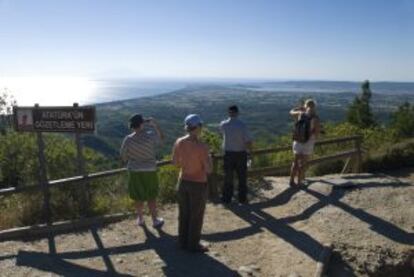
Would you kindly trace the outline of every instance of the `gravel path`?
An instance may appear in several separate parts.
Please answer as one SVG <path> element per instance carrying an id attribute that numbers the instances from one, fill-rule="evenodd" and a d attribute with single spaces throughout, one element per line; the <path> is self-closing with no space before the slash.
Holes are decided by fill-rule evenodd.
<path id="1" fill-rule="evenodd" d="M 242 206 L 235 204 L 228 206 L 209 204 L 206 211 L 203 240 L 211 246 L 208 254 L 192 254 L 176 249 L 177 209 L 175 205 L 164 206 L 161 213 L 167 222 L 160 233 L 151 227 L 136 228 L 134 220 L 126 220 L 99 228 L 92 228 L 84 232 L 61 235 L 33 241 L 10 241 L 0 243 L 0 276 L 115 276 L 290 276 L 313 276 L 316 269 L 316 264 L 324 243 L 333 243 L 334 251 L 327 271 L 328 276 L 413 276 L 414 256 L 414 188 L 412 175 L 408 173 L 401 179 L 385 175 L 362 174 L 358 175 L 336 175 L 312 178 L 306 188 L 296 189 L 287 186 L 287 178 L 265 177 L 250 205 Z"/>

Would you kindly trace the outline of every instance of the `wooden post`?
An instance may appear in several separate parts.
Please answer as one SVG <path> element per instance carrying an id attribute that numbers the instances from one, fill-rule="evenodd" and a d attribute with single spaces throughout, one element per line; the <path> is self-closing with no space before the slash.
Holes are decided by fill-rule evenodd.
<path id="1" fill-rule="evenodd" d="M 50 202 L 50 195 L 47 177 L 46 163 L 46 159 L 44 153 L 44 147 L 45 149 L 42 133 L 40 132 L 36 132 L 37 134 L 38 151 L 39 165 L 39 185 L 40 185 L 43 192 L 43 219 L 46 223 L 50 223 L 51 221 Z M 37 108 L 40 106 L 37 104 L 35 104 L 35 108 Z"/>
<path id="2" fill-rule="evenodd" d="M 362 151 L 361 149 L 362 139 L 360 136 L 355 139 L 355 148 L 357 151 L 356 155 L 355 170 L 354 168 L 355 173 L 360 173 L 362 170 Z"/>
<path id="3" fill-rule="evenodd" d="M 351 163 L 352 157 L 349 157 L 346 161 L 343 168 L 341 172 L 341 175 L 347 172 L 349 168 L 349 166 Z"/>
<path id="4" fill-rule="evenodd" d="M 85 176 L 86 174 L 84 157 L 83 156 L 83 147 L 80 139 L 81 135 L 79 131 L 75 131 L 75 139 L 77 150 L 77 174 L 80 175 Z M 90 192 L 89 185 L 88 181 L 82 181 L 81 184 L 82 188 L 81 197 L 81 211 L 82 215 L 88 215 L 89 211 L 90 201 L 91 201 L 90 196 Z M 73 106 L 75 108 L 79 106 L 78 103 L 74 103 Z"/>

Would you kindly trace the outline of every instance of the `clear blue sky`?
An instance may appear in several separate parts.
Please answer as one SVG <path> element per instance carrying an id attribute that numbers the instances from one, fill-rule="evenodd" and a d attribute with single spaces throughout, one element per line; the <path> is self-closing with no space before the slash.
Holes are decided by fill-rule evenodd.
<path id="1" fill-rule="evenodd" d="M 267 0 L 191 0 L 187 1 L 135 0 L 41 1 L 0 0 L 0 77 L 17 76 L 79 76 L 91 78 L 121 77 L 238 78 L 356 80 L 377 80 L 414 81 L 414 0 Z"/>

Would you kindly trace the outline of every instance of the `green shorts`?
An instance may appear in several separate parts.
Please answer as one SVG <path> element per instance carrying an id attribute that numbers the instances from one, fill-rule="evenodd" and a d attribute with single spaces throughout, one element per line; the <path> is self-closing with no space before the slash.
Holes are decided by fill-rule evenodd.
<path id="1" fill-rule="evenodd" d="M 158 195 L 159 188 L 157 172 L 156 171 L 142 172 L 128 171 L 128 190 L 130 198 L 136 201 L 142 201 L 155 200 Z"/>

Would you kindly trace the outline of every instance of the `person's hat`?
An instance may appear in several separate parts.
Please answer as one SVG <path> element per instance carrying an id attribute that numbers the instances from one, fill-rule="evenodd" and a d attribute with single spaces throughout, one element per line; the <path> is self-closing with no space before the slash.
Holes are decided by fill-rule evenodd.
<path id="1" fill-rule="evenodd" d="M 140 127 L 140 126 L 144 121 L 144 119 L 142 115 L 140 114 L 135 114 L 131 116 L 129 120 L 130 126 L 130 128 L 136 128 Z"/>
<path id="2" fill-rule="evenodd" d="M 185 127 L 188 129 L 192 129 L 199 126 L 203 124 L 203 122 L 200 116 L 196 114 L 191 114 L 187 116 L 186 117 L 184 121 Z"/>

